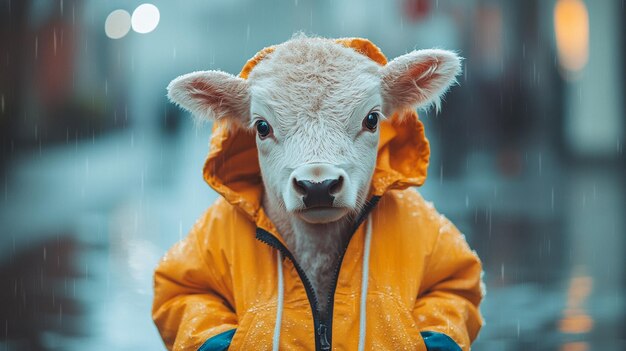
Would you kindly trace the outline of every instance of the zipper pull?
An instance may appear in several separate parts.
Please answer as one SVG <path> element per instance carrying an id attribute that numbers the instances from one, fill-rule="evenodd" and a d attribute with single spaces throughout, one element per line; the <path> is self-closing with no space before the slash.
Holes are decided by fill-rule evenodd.
<path id="1" fill-rule="evenodd" d="M 327 338 L 327 328 L 325 324 L 320 324 L 318 330 L 318 334 L 320 337 L 320 342 L 322 351 L 323 350 L 330 350 L 331 346 Z"/>

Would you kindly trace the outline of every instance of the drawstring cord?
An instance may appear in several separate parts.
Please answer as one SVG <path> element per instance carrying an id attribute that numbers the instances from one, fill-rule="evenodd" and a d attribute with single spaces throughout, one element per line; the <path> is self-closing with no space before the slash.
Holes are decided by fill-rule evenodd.
<path id="1" fill-rule="evenodd" d="M 278 250 L 277 259 L 278 288 L 277 305 L 277 309 L 275 326 L 273 340 L 273 346 L 272 351 L 279 351 L 279 344 L 282 318 L 284 295 L 283 267 L 282 266 L 282 253 Z"/>
<path id="2" fill-rule="evenodd" d="M 358 351 L 363 351 L 365 346 L 366 326 L 366 307 L 368 284 L 370 251 L 372 230 L 371 216 L 370 214 L 367 221 L 364 248 L 364 252 L 362 272 L 361 297 L 360 302 L 360 311 L 359 334 Z"/>
<path id="3" fill-rule="evenodd" d="M 362 272 L 361 297 L 360 302 L 360 311 L 359 332 L 358 351 L 363 351 L 365 346 L 366 328 L 366 306 L 368 285 L 369 267 L 369 262 L 372 232 L 371 215 L 367 221 L 364 248 L 364 252 Z M 279 250 L 277 257 L 278 290 L 277 303 L 277 309 L 275 326 L 273 340 L 273 351 L 279 351 L 279 345 L 282 317 L 284 297 L 284 283 L 283 278 L 282 255 Z"/>

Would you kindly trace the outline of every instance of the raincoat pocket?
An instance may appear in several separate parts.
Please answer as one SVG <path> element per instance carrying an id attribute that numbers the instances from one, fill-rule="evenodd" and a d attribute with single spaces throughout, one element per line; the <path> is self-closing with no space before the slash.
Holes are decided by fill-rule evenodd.
<path id="1" fill-rule="evenodd" d="M 234 336 L 229 350 L 271 350 L 272 346 L 272 334 L 274 329 L 273 318 L 269 318 L 266 312 L 274 308 L 270 305 L 265 306 L 248 310 L 243 317 L 237 331 Z"/>
<path id="2" fill-rule="evenodd" d="M 228 349 L 229 351 L 236 350 L 245 350 L 242 345 L 244 345 L 250 330 L 250 326 L 254 324 L 253 323 L 256 318 L 256 313 L 246 312 L 241 319 L 236 332 L 233 337 L 229 348 Z"/>

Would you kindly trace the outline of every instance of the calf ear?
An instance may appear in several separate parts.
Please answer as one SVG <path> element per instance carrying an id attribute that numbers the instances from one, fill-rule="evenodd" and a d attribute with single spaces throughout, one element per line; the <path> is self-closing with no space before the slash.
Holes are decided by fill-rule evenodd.
<path id="1" fill-rule="evenodd" d="M 431 49 L 414 51 L 396 58 L 387 64 L 382 70 L 382 87 L 384 114 L 390 116 L 395 110 L 414 109 L 418 107 L 425 107 L 431 104 L 435 105 L 437 111 L 439 111 L 441 98 L 452 84 L 456 83 L 456 77 L 461 71 L 461 58 L 453 52 L 444 50 Z"/>
<path id="2" fill-rule="evenodd" d="M 180 76 L 172 81 L 167 88 L 169 100 L 189 111 L 197 117 L 204 119 L 214 120 L 227 119 L 229 123 L 246 127 L 250 117 L 250 96 L 247 82 L 243 79 L 221 71 L 199 71 Z"/>

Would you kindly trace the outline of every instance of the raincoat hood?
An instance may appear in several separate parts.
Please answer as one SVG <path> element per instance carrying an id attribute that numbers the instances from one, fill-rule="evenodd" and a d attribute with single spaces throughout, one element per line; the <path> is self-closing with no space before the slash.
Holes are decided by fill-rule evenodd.
<path id="1" fill-rule="evenodd" d="M 265 216 L 259 216 L 263 188 L 254 133 L 240 128 L 229 128 L 224 121 L 217 121 L 214 125 L 210 145 L 210 150 L 204 166 L 203 173 L 205 181 L 231 204 L 240 208 L 257 223 L 266 221 Z M 394 112 L 392 116 L 381 123 L 377 160 L 371 184 L 370 194 L 374 196 L 382 196 L 386 191 L 394 189 L 404 189 L 411 186 L 421 186 L 426 178 L 430 152 L 428 141 L 425 136 L 424 128 L 415 111 L 404 110 Z M 387 60 L 378 47 L 364 38 L 336 39 L 337 43 L 361 53 L 382 66 L 387 65 Z M 274 51 L 274 47 L 267 47 L 259 52 L 245 64 L 239 75 L 242 79 L 247 79 L 254 67 L 268 55 Z"/>

